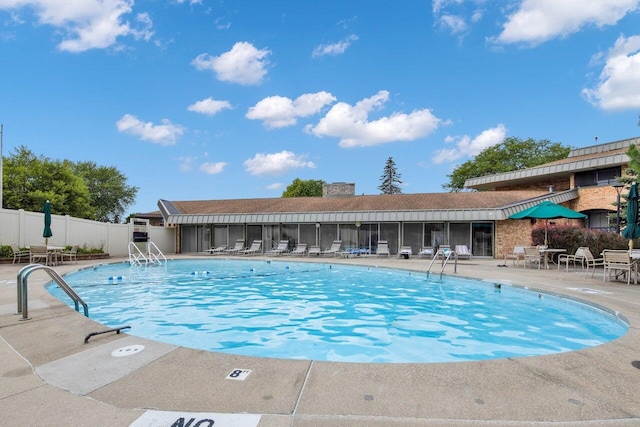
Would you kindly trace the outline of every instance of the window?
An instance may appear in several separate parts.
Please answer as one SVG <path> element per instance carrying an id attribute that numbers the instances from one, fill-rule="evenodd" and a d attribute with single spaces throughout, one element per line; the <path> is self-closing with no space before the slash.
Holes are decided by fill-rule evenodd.
<path id="1" fill-rule="evenodd" d="M 610 185 L 616 181 L 616 178 L 621 176 L 621 167 L 617 167 L 597 170 L 578 172 L 575 175 L 575 185 L 578 187 L 582 187 L 602 185 Z"/>

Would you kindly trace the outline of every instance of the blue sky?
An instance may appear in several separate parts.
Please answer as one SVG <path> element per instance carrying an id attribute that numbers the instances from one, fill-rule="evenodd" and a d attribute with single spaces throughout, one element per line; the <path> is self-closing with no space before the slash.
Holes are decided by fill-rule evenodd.
<path id="1" fill-rule="evenodd" d="M 23 144 L 37 155 L 117 167 L 139 191 L 137 201 L 126 213 L 156 211 L 158 199 L 181 200 L 278 197 L 295 178 L 356 183 L 356 194 L 376 194 L 386 159 L 392 156 L 402 177 L 404 193 L 440 192 L 454 167 L 507 137 L 545 139 L 576 147 L 640 136 L 640 0 L 348 0 L 303 1 L 115 0 L 0 0 L 0 121 L 4 126 L 4 156 Z"/>

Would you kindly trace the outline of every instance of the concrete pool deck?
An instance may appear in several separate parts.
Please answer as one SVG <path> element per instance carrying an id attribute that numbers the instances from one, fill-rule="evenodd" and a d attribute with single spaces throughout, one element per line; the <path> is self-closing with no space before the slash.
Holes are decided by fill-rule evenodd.
<path id="1" fill-rule="evenodd" d="M 587 301 L 619 313 L 631 324 L 628 333 L 613 342 L 583 350 L 546 356 L 471 362 L 415 364 L 365 364 L 255 358 L 189 349 L 115 333 L 93 336 L 86 345 L 83 340 L 90 333 L 106 329 L 52 297 L 42 286 L 51 279 L 43 270 L 29 276 L 29 320 L 21 321 L 22 315 L 17 315 L 16 276 L 22 265 L 0 264 L 0 425 L 147 426 L 214 426 L 305 427 L 328 426 L 516 426 L 520 425 L 553 426 L 640 425 L 640 285 L 627 286 L 625 282 L 602 282 L 602 269 L 586 279 L 583 271 L 540 270 L 498 266 L 503 260 L 474 259 L 458 261 L 457 275 L 522 286 Z M 322 258 L 318 261 L 403 268 L 425 272 L 430 260 L 364 257 L 350 259 Z M 82 261 L 53 268 L 61 274 L 99 263 Z M 453 274 L 453 266 L 446 266 L 445 274 Z M 108 259 L 101 264 L 123 260 Z M 291 260 L 313 261 L 305 257 Z"/>

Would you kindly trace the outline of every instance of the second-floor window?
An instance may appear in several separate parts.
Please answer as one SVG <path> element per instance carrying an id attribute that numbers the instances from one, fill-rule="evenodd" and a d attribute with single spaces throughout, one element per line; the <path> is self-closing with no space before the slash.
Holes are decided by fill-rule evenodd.
<path id="1" fill-rule="evenodd" d="M 582 187 L 604 185 L 610 185 L 616 182 L 616 178 L 621 176 L 621 166 L 590 171 L 578 172 L 575 175 L 575 185 L 578 187 Z"/>

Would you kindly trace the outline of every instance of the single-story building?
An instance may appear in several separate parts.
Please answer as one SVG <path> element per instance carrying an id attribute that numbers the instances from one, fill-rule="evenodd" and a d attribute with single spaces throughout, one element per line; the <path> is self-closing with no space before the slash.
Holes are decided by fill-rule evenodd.
<path id="1" fill-rule="evenodd" d="M 176 227 L 177 247 L 181 253 L 199 252 L 222 245 L 231 245 L 238 239 L 244 240 L 247 247 L 253 240 L 262 240 L 264 250 L 272 249 L 280 240 L 288 240 L 291 248 L 300 243 L 328 248 L 334 240 L 341 240 L 344 248 L 353 247 L 375 250 L 380 239 L 388 241 L 391 253 L 396 253 L 401 246 L 411 246 L 415 254 L 424 246 L 466 244 L 476 257 L 497 257 L 512 250 L 515 245 L 531 245 L 531 229 L 536 225 L 532 221 L 510 220 L 509 216 L 546 200 L 561 204 L 586 214 L 588 219 L 577 224 L 600 229 L 611 229 L 609 217 L 617 208 L 616 178 L 622 176 L 629 161 L 626 151 L 630 144 L 640 144 L 640 137 L 572 150 L 566 159 L 527 169 L 470 179 L 464 184 L 471 192 L 380 195 L 356 195 L 354 183 L 334 183 L 325 185 L 322 197 L 234 199 L 226 200 L 174 201 L 159 200 L 158 205 L 166 226 Z"/>

